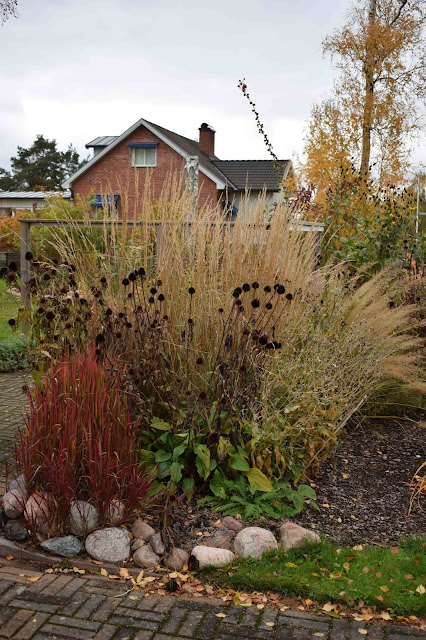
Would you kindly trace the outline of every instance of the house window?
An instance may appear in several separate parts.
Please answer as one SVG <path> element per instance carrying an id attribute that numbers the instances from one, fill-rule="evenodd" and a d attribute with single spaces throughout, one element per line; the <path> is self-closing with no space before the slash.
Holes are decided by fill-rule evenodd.
<path id="1" fill-rule="evenodd" d="M 132 167 L 155 167 L 157 158 L 157 143 L 134 143 L 128 145 L 132 150 Z"/>

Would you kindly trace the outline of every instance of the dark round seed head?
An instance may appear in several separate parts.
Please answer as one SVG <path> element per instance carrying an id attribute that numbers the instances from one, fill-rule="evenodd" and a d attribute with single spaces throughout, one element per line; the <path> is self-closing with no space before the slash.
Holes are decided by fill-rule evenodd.
<path id="1" fill-rule="evenodd" d="M 15 319 L 12 318 L 8 320 L 8 324 L 13 327 L 14 325 L 15 327 L 16 323 Z"/>
<path id="2" fill-rule="evenodd" d="M 242 333 L 243 333 L 244 336 L 246 336 L 250 335 L 250 333 L 249 329 L 245 328 Z"/>
<path id="3" fill-rule="evenodd" d="M 268 285 L 264 287 L 264 291 L 267 293 L 270 293 L 271 291 L 271 287 Z"/>
<path id="4" fill-rule="evenodd" d="M 195 290 L 194 287 L 190 287 L 188 290 L 188 292 L 191 296 L 195 294 Z"/>
<path id="5" fill-rule="evenodd" d="M 161 279 L 157 279 L 157 286 L 160 287 L 162 286 L 162 281 Z"/>
<path id="6" fill-rule="evenodd" d="M 43 277 L 44 281 L 49 281 L 50 279 L 50 275 L 47 273 L 45 273 Z"/>
<path id="7" fill-rule="evenodd" d="M 251 306 L 254 308 L 259 308 L 260 304 L 260 303 L 259 299 L 253 299 L 251 303 Z"/>
<path id="8" fill-rule="evenodd" d="M 274 288 L 275 291 L 277 291 L 277 290 L 279 286 L 279 285 L 280 284 L 276 283 L 273 288 Z"/>
<path id="9" fill-rule="evenodd" d="M 154 287 L 153 286 L 150 290 L 150 292 L 153 296 L 154 295 L 157 293 L 157 289 Z"/>
<path id="10" fill-rule="evenodd" d="M 283 285 L 279 285 L 276 290 L 277 294 L 282 295 L 285 293 L 285 287 Z"/>
<path id="11" fill-rule="evenodd" d="M 258 289 L 259 287 L 259 283 L 255 281 L 255 282 L 252 283 L 252 288 L 254 289 Z"/>
<path id="12" fill-rule="evenodd" d="M 107 280 L 105 276 L 104 276 L 102 277 L 101 277 L 100 281 L 102 284 L 106 284 Z"/>
<path id="13" fill-rule="evenodd" d="M 205 400 L 207 396 L 206 392 L 202 391 L 201 393 L 200 391 L 199 398 L 202 402 L 203 401 Z"/>
<path id="14" fill-rule="evenodd" d="M 27 261 L 31 261 L 33 260 L 33 256 L 31 252 L 26 252 L 25 257 L 25 258 Z"/>
<path id="15" fill-rule="evenodd" d="M 73 325 L 69 322 L 68 321 L 65 325 L 66 330 L 67 329 L 70 329 L 72 326 Z"/>
<path id="16" fill-rule="evenodd" d="M 241 374 L 242 373 L 246 372 L 246 367 L 245 365 L 241 365 L 240 370 Z"/>
<path id="17" fill-rule="evenodd" d="M 95 340 L 97 345 L 98 345 L 105 342 L 105 338 L 103 334 L 98 334 Z"/>
<path id="18" fill-rule="evenodd" d="M 156 301 L 155 300 L 154 297 L 151 296 L 148 300 L 149 303 L 152 304 Z"/>
<path id="19" fill-rule="evenodd" d="M 50 321 L 52 321 L 54 319 L 55 315 L 53 312 L 54 311 L 48 311 L 46 314 L 46 318 Z"/>
<path id="20" fill-rule="evenodd" d="M 268 340 L 266 335 L 264 335 L 259 338 L 259 344 L 261 344 L 263 346 L 267 344 L 268 342 Z"/>
<path id="21" fill-rule="evenodd" d="M 140 269 L 139 267 L 138 273 L 141 277 L 145 276 L 146 273 L 144 268 L 142 266 Z"/>
<path id="22" fill-rule="evenodd" d="M 286 294 L 286 299 L 290 301 L 293 299 L 293 295 L 291 293 L 287 293 L 289 294 Z"/>
<path id="23" fill-rule="evenodd" d="M 194 325 L 194 320 L 191 318 L 188 319 L 188 324 L 192 325 L 193 323 Z"/>
<path id="24" fill-rule="evenodd" d="M 274 349 L 274 346 L 272 342 L 268 342 L 270 343 L 267 343 L 266 348 L 269 350 Z"/>
<path id="25" fill-rule="evenodd" d="M 163 317 L 163 320 L 166 321 L 168 320 L 168 316 L 166 313 Z"/>
<path id="26" fill-rule="evenodd" d="M 232 294 L 234 298 L 239 298 L 242 292 L 242 289 L 239 287 L 237 287 L 233 292 Z"/>
<path id="27" fill-rule="evenodd" d="M 273 306 L 271 302 L 269 302 L 265 304 L 265 308 L 268 310 L 271 310 Z"/>
<path id="28" fill-rule="evenodd" d="M 122 281 L 122 283 L 124 286 L 128 286 L 129 284 L 129 280 L 126 278 L 125 277 Z"/>
<path id="29" fill-rule="evenodd" d="M 12 261 L 9 265 L 9 270 L 13 272 L 17 272 L 18 271 L 18 267 L 16 263 L 17 262 Z"/>
<path id="30" fill-rule="evenodd" d="M 245 282 L 242 286 L 242 290 L 245 292 L 248 292 L 250 289 L 250 284 L 246 283 Z"/>
<path id="31" fill-rule="evenodd" d="M 198 365 L 202 365 L 203 363 L 203 359 L 200 357 L 198 357 L 196 361 L 197 366 Z"/>
<path id="32" fill-rule="evenodd" d="M 134 272 L 130 273 L 128 277 L 129 281 L 134 282 L 136 280 L 136 276 Z"/>
<path id="33" fill-rule="evenodd" d="M 162 302 L 165 300 L 165 296 L 161 293 L 162 294 L 159 294 L 158 299 L 161 303 Z"/>
<path id="34" fill-rule="evenodd" d="M 239 298 L 235 300 L 235 305 L 237 306 L 241 306 L 242 304 L 241 298 L 240 300 Z"/>
<path id="35" fill-rule="evenodd" d="M 122 336 L 121 332 L 117 332 L 116 334 L 116 338 L 120 339 Z"/>
<path id="36" fill-rule="evenodd" d="M 224 309 L 223 308 L 219 308 L 218 311 L 218 312 L 222 314 L 224 311 Z"/>
<path id="37" fill-rule="evenodd" d="M 133 297 L 133 293 L 131 292 L 130 291 L 127 295 L 127 298 L 130 299 Z"/>

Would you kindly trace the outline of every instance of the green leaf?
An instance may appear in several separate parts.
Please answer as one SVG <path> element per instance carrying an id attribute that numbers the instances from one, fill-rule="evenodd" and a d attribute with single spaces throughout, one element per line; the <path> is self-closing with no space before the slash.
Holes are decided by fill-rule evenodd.
<path id="1" fill-rule="evenodd" d="M 185 478 L 182 483 L 182 488 L 184 492 L 190 491 L 193 489 L 194 485 L 194 479 L 192 478 Z"/>
<path id="2" fill-rule="evenodd" d="M 171 425 L 167 422 L 161 420 L 155 417 L 154 417 L 151 422 L 151 426 L 156 429 L 164 431 L 170 431 L 171 429 Z"/>
<path id="3" fill-rule="evenodd" d="M 177 485 L 180 481 L 182 478 L 182 474 L 181 472 L 184 465 L 180 464 L 174 461 L 170 467 L 170 473 L 173 483 Z"/>
<path id="4" fill-rule="evenodd" d="M 232 469 L 244 472 L 246 472 L 250 471 L 250 466 L 246 459 L 239 453 L 231 455 L 231 465 Z"/>
<path id="5" fill-rule="evenodd" d="M 164 449 L 160 449 L 156 452 L 155 457 L 155 462 L 159 463 L 164 462 L 170 459 L 172 457 L 171 456 L 170 452 L 169 452 Z"/>
<path id="6" fill-rule="evenodd" d="M 259 491 L 266 492 L 273 491 L 273 486 L 269 480 L 260 470 L 256 468 L 251 468 L 246 474 L 250 484 L 252 486 Z"/>
<path id="7" fill-rule="evenodd" d="M 199 474 L 205 481 L 209 475 L 211 471 L 210 460 L 210 452 L 206 445 L 199 444 L 194 447 L 194 451 L 196 455 L 196 465 Z"/>
<path id="8" fill-rule="evenodd" d="M 181 454 L 185 452 L 186 450 L 186 446 L 182 445 L 178 445 L 180 446 L 175 447 L 173 451 L 173 455 L 172 457 L 173 461 L 177 461 Z"/>

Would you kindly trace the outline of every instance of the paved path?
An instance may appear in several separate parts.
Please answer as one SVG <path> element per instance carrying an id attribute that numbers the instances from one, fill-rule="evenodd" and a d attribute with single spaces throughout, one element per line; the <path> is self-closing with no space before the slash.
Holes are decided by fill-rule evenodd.
<path id="1" fill-rule="evenodd" d="M 418 640 L 426 635 L 409 627 L 396 626 L 378 627 L 359 622 L 286 610 L 283 614 L 279 609 L 266 606 L 264 610 L 238 607 L 215 598 L 186 599 L 181 596 L 166 596 L 150 595 L 140 591 L 124 595 L 128 583 L 118 584 L 100 576 L 77 576 L 73 574 L 43 574 L 27 565 L 0 559 L 0 638 L 13 638 L 17 640 L 181 640 L 193 638 L 203 640 L 316 640 L 320 638 L 327 640 Z M 28 578 L 40 578 L 34 582 L 29 582 Z"/>
<path id="2" fill-rule="evenodd" d="M 16 373 L 0 374 L 0 491 L 3 492 L 5 480 L 5 464 L 13 462 L 13 455 L 15 438 L 17 430 L 23 424 L 22 415 L 24 410 L 27 405 L 27 397 L 23 390 L 23 386 L 31 381 L 31 376 L 27 372 Z"/>

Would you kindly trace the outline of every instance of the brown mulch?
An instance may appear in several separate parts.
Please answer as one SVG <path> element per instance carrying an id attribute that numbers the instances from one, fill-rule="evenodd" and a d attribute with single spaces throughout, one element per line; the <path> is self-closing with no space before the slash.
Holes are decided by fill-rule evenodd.
<path id="1" fill-rule="evenodd" d="M 382 544 L 388 544 L 410 534 L 426 534 L 426 495 L 420 502 L 416 501 L 409 516 L 410 492 L 410 480 L 426 457 L 426 416 L 424 412 L 417 416 L 418 422 L 401 419 L 391 419 L 371 420 L 360 425 L 352 425 L 341 438 L 335 453 L 322 465 L 321 473 L 314 481 L 320 512 L 305 512 L 295 519 L 299 524 L 317 529 L 341 544 L 352 544 L 364 541 Z"/>
<path id="2" fill-rule="evenodd" d="M 417 415 L 418 423 L 403 418 L 374 420 L 349 427 L 341 437 L 336 450 L 322 465 L 320 474 L 311 481 L 317 495 L 318 512 L 310 507 L 292 521 L 322 533 L 339 545 L 352 545 L 364 542 L 385 545 L 396 542 L 403 536 L 417 534 L 426 534 L 426 496 L 422 497 L 421 502 L 416 501 L 409 516 L 410 492 L 410 482 L 417 469 L 426 458 L 426 433 L 425 412 Z M 191 540 L 210 545 L 209 532 L 214 531 L 214 525 L 220 518 L 220 513 L 213 513 L 206 509 L 201 511 L 191 506 L 177 510 L 171 526 L 174 544 L 184 548 L 191 546 Z M 265 520 L 251 524 L 270 528 L 279 538 L 279 527 L 282 522 Z M 153 527 L 157 524 L 155 514 L 152 518 Z"/>

